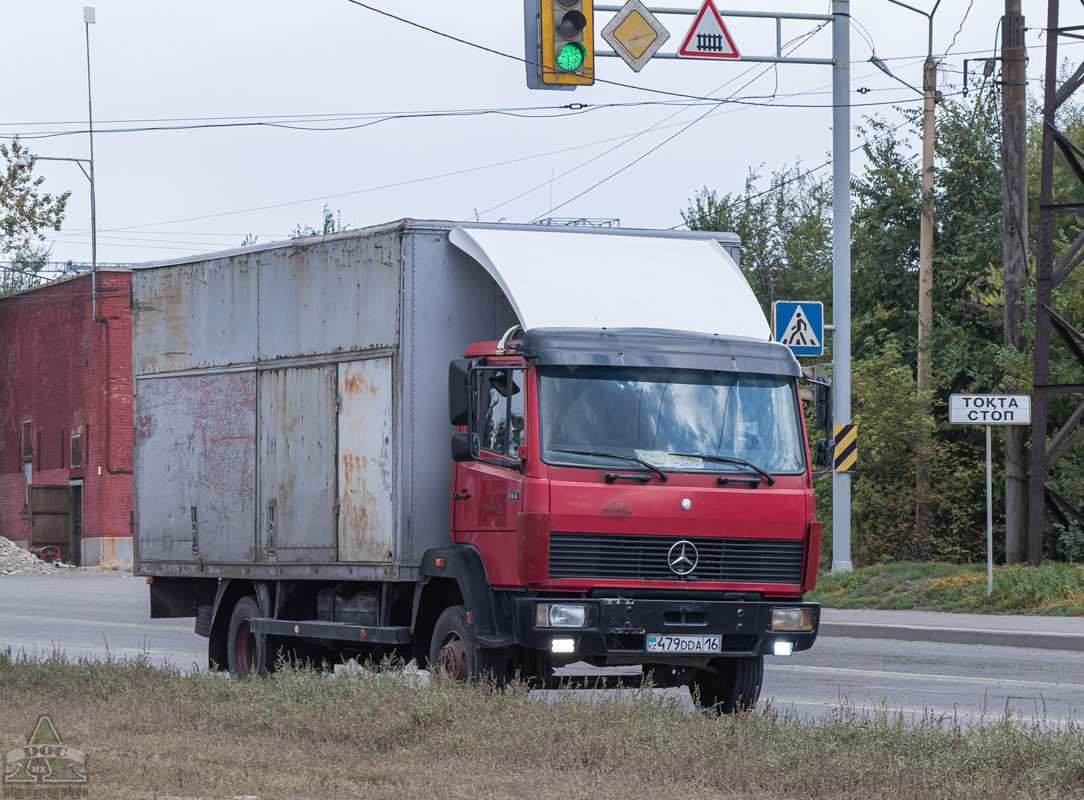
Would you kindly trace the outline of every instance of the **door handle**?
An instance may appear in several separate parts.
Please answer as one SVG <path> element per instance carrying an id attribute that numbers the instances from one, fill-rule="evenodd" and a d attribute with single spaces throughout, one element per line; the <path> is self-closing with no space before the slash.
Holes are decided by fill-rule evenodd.
<path id="1" fill-rule="evenodd" d="M 470 492 L 455 492 L 453 495 L 453 499 L 457 500 L 470 499 Z"/>

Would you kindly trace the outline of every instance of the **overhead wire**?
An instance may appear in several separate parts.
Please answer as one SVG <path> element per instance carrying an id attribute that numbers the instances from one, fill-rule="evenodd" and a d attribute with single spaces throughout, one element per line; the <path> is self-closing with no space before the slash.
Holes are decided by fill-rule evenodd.
<path id="1" fill-rule="evenodd" d="M 734 208 L 748 201 L 759 198 L 777 191 L 790 183 L 804 179 L 810 175 L 831 165 L 833 159 L 829 159 L 824 162 L 800 174 L 786 178 L 777 184 L 770 186 L 766 189 L 750 195 L 743 195 L 734 199 L 726 208 Z M 910 120 L 904 120 L 895 126 L 871 137 L 871 141 L 875 141 L 893 133 L 911 122 Z M 848 151 L 853 154 L 864 148 L 870 142 L 866 141 Z M 687 227 L 688 221 L 683 222 L 673 226 L 668 230 L 676 230 L 683 227 Z M 696 219 L 703 222 L 707 219 L 706 215 L 702 215 Z"/>
<path id="2" fill-rule="evenodd" d="M 970 0 L 969 4 L 957 30 L 952 39 L 942 58 L 946 58 L 954 46 L 958 37 L 961 32 L 974 4 L 974 0 Z"/>
<path id="3" fill-rule="evenodd" d="M 586 194 L 642 160 L 697 123 L 704 118 L 708 114 L 704 114 L 691 122 L 686 126 L 652 148 L 630 163 L 606 177 L 564 202 L 550 209 L 538 219 L 547 216 L 556 210 L 570 203 Z M 796 42 L 794 48 L 789 52 L 793 52 L 821 29 L 825 26 L 822 24 L 804 37 L 799 37 L 792 42 Z M 830 161 L 818 168 L 822 168 L 831 163 Z M 748 82 L 745 86 L 749 86 Z"/>
<path id="4" fill-rule="evenodd" d="M 104 234 L 119 234 L 149 228 L 254 212 L 336 199 L 349 196 L 451 177 L 469 173 L 580 150 L 616 141 L 626 142 L 641 135 L 645 132 L 632 133 L 536 154 L 434 175 L 344 192 L 269 205 L 172 220 L 164 220 L 137 225 L 106 229 Z M 71 240 L 78 236 L 89 236 L 89 230 L 79 229 L 48 237 L 50 241 Z M 741 108 L 720 109 L 713 107 L 711 116 L 737 111 Z M 671 125 L 659 124 L 653 130 L 663 130 L 685 124 L 675 123 Z M 247 234 L 222 234 L 206 232 L 192 234 L 217 236 L 234 235 L 240 237 Z M 174 235 L 185 235 L 184 232 L 162 232 Z M 256 234 L 273 237 L 279 234 Z M 871 77 L 874 72 L 860 78 Z M 690 105 L 678 104 L 686 108 Z"/>
<path id="5" fill-rule="evenodd" d="M 144 224 L 108 229 L 104 233 L 121 233 L 143 229 L 161 225 L 169 225 L 222 217 L 329 200 L 445 178 L 482 170 L 495 168 L 534 159 L 541 158 L 604 144 L 615 141 L 628 141 L 644 133 L 641 131 L 635 134 L 624 135 L 522 157 L 450 172 L 344 192 L 269 205 L 172 220 L 163 220 Z M 650 101 L 630 105 L 680 105 L 684 108 L 696 106 L 698 103 L 687 104 L 674 101 Z M 718 109 L 717 103 L 712 103 L 711 116 L 718 114 L 740 110 L 740 108 Z M 50 240 L 72 239 L 77 233 L 63 233 L 57 236 L 50 236 Z M 669 127 L 675 127 L 685 123 L 676 123 L 672 125 L 659 124 L 653 130 L 663 130 Z M 730 81 L 736 80 L 755 68 L 751 68 Z M 877 74 L 872 72 L 857 79 L 861 80 Z M 125 245 L 114 244 L 113 247 Z"/>
<path id="6" fill-rule="evenodd" d="M 539 66 L 536 62 L 479 44 L 440 30 L 436 29 L 357 0 L 345 0 L 347 2 L 383 16 L 430 33 L 482 51 L 524 64 Z M 595 83 L 662 95 L 695 100 L 714 101 L 714 98 L 664 90 L 651 87 L 640 86 L 594 77 Z"/>
<path id="7" fill-rule="evenodd" d="M 503 166 L 535 158 L 548 156 L 618 140 L 626 139 L 630 137 L 622 136 L 548 152 L 504 161 L 493 164 L 453 171 L 435 176 L 431 176 L 329 195 L 238 210 L 178 219 L 161 221 L 112 229 L 108 232 L 128 231 L 160 225 L 169 225 L 284 207 L 333 199 L 447 177 L 451 177 L 470 172 Z M 708 98 L 705 104 L 710 104 L 715 110 L 719 102 L 719 98 Z M 751 68 L 740 74 L 723 85 L 731 83 L 756 68 Z M 67 238 L 63 234 L 52 239 Z M 641 131 L 630 138 L 634 138 L 644 133 Z M 698 97 L 698 102 L 705 102 Z"/>
<path id="8" fill-rule="evenodd" d="M 717 111 L 719 107 L 766 73 L 767 69 L 761 69 L 760 73 L 741 86 L 727 98 L 716 98 L 716 104 L 690 123 L 686 124 L 678 131 L 621 169 L 568 200 L 535 217 L 535 220 L 547 217 L 555 210 L 564 206 L 595 188 L 641 160 L 713 112 Z M 650 132 L 681 113 L 683 109 L 667 117 L 620 144 L 564 172 L 560 177 L 564 177 L 605 156 L 617 149 Z M 547 184 L 542 184 L 494 206 L 481 213 L 489 213 L 529 194 Z M 787 46 L 796 42 L 794 50 L 825 26 L 822 24 L 810 32 L 788 42 Z M 713 90 L 713 94 L 757 69 L 756 65 L 751 67 Z"/>
<path id="9" fill-rule="evenodd" d="M 486 169 L 496 165 L 487 165 L 466 170 L 459 170 L 441 175 L 422 178 L 328 196 L 228 212 L 193 217 L 177 220 L 113 229 L 115 231 L 124 231 L 194 220 L 212 218 L 293 205 L 345 196 L 455 175 L 480 169 Z M 403 23 L 458 42 L 499 56 L 526 63 L 526 60 L 454 36 L 385 11 L 357 0 L 347 0 L 353 4 Z M 497 114 L 514 114 L 522 116 L 537 116 L 517 114 L 518 112 L 535 109 L 528 108 L 455 110 L 444 112 L 411 112 L 389 115 L 364 123 L 369 125 L 389 119 L 438 114 L 450 116 L 454 115 Z M 598 80 L 597 82 L 636 90 L 649 92 L 692 101 L 689 105 L 704 104 L 712 106 L 708 112 L 716 112 L 720 103 L 718 98 L 700 96 L 654 89 L 612 81 Z M 726 101 L 738 105 L 789 108 L 801 107 L 812 108 L 827 108 L 833 106 L 824 104 L 789 104 L 777 102 L 756 102 L 751 98 L 740 98 L 732 97 Z M 619 107 L 632 105 L 667 104 L 678 104 L 673 101 L 642 101 L 638 103 L 610 104 L 600 104 L 574 109 L 565 109 L 575 113 L 609 107 Z M 900 101 L 872 102 L 852 105 L 855 107 L 886 105 L 894 104 Z M 321 115 L 295 115 L 299 119 L 314 119 Z M 523 159 L 514 159 L 501 164 L 511 163 L 541 156 L 531 156 Z M 914 57 L 900 56 L 890 60 L 900 60 Z M 240 118 L 259 122 L 257 118 Z M 271 123 L 277 126 L 287 127 L 281 123 Z M 313 128 L 313 130 L 331 130 L 327 128 Z M 872 38 L 868 41 L 873 48 Z M 189 118 L 193 119 L 209 119 L 207 118 Z M 553 106 L 547 109 L 553 111 Z M 302 126 L 289 126 L 306 128 Z"/>

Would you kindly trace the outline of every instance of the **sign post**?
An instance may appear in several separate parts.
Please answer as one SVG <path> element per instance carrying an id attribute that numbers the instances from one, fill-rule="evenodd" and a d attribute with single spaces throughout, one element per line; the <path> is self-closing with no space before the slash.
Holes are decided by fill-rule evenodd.
<path id="1" fill-rule="evenodd" d="M 1031 421 L 1031 398 L 1027 395 L 975 395 L 953 394 L 950 398 L 949 413 L 950 423 L 963 424 L 980 424 L 985 426 L 986 456 L 988 596 L 992 594 L 993 577 L 992 536 L 993 521 L 992 490 L 991 429 L 992 425 L 1028 425 Z"/>

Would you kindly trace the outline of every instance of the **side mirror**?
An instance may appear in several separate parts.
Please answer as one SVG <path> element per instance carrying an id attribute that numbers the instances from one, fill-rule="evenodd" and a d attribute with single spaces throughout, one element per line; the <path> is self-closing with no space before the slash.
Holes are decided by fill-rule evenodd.
<path id="1" fill-rule="evenodd" d="M 826 469 L 828 468 L 831 454 L 828 439 L 819 439 L 816 443 L 813 460 L 814 466 L 820 467 Z"/>
<path id="2" fill-rule="evenodd" d="M 449 365 L 448 393 L 450 422 L 454 426 L 469 425 L 470 398 L 469 375 L 472 362 L 468 359 L 452 360 Z"/>
<path id="3" fill-rule="evenodd" d="M 814 384 L 814 407 L 817 427 L 826 432 L 831 433 L 832 425 L 832 409 L 831 388 L 827 383 L 818 382 Z"/>
<path id="4" fill-rule="evenodd" d="M 480 452 L 480 439 L 476 433 L 455 433 L 451 438 L 451 454 L 453 462 L 467 462 L 476 460 Z"/>

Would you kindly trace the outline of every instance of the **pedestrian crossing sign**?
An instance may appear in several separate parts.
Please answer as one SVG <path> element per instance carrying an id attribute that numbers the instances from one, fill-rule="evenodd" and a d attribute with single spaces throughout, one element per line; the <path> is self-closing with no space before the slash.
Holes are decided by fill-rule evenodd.
<path id="1" fill-rule="evenodd" d="M 775 301 L 772 308 L 773 323 L 772 328 L 775 340 L 789 347 L 796 356 L 822 356 L 824 351 L 823 303 L 811 301 Z"/>

